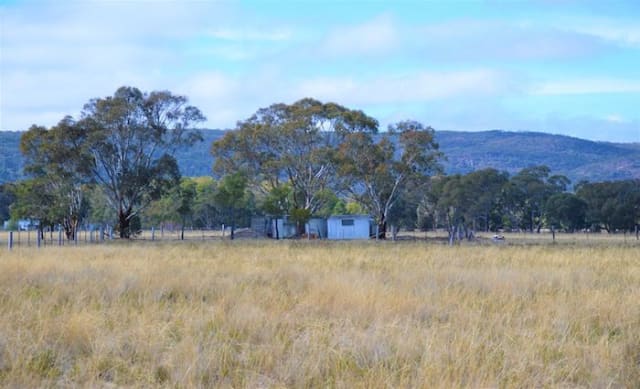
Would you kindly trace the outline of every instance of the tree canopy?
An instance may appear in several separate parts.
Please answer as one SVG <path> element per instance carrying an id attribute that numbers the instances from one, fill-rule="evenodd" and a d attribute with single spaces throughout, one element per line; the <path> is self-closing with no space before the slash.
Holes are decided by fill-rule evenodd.
<path id="1" fill-rule="evenodd" d="M 235 131 L 230 131 L 220 140 L 213 143 L 212 152 L 216 159 L 215 171 L 222 174 L 243 171 L 252 181 L 254 188 L 261 188 L 268 192 L 279 187 L 285 183 L 291 187 L 293 209 L 306 209 L 312 212 L 318 211 L 324 204 L 323 191 L 334 184 L 336 170 L 334 154 L 337 145 L 350 133 L 377 133 L 378 122 L 360 111 L 352 110 L 333 103 L 323 103 L 307 97 L 290 105 L 284 104 L 276 104 L 260 109 L 248 119 L 238 123 Z"/>
<path id="2" fill-rule="evenodd" d="M 64 222 L 70 220 L 73 230 L 77 221 L 77 213 L 81 203 L 82 184 L 88 183 L 100 185 L 108 202 L 118 215 L 118 230 L 121 238 L 129 238 L 133 232 L 130 227 L 132 219 L 153 200 L 158 198 L 171 187 L 178 184 L 180 176 L 174 154 L 178 148 L 188 146 L 201 139 L 199 132 L 191 130 L 193 125 L 205 119 L 197 108 L 187 105 L 187 98 L 164 91 L 145 93 L 134 87 L 121 87 L 111 96 L 93 99 L 85 105 L 79 122 L 67 116 L 56 126 L 50 129 L 34 126 L 22 136 L 21 147 L 27 161 L 25 172 L 39 179 L 38 183 L 53 200 L 49 207 L 58 206 L 68 209 Z"/>

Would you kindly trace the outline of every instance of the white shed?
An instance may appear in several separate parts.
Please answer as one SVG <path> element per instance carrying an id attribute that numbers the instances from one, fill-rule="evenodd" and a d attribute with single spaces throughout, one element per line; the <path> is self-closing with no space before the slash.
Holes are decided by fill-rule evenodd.
<path id="1" fill-rule="evenodd" d="M 327 239 L 338 240 L 343 239 L 347 240 L 360 239 L 369 239 L 372 234 L 372 229 L 373 221 L 371 217 L 367 215 L 336 215 L 328 218 L 327 223 Z"/>

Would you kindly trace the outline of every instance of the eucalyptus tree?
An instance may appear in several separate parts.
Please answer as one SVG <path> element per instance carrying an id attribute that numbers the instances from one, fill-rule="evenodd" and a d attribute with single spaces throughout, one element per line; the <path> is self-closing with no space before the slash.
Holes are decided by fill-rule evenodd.
<path id="1" fill-rule="evenodd" d="M 598 228 L 602 227 L 608 232 L 614 232 L 617 230 L 638 230 L 638 225 L 640 225 L 640 179 L 593 183 L 583 183 L 578 186 L 576 193 L 578 197 L 585 201 L 587 205 L 586 214 L 587 224 L 593 227 Z"/>
<path id="2" fill-rule="evenodd" d="M 276 104 L 260 109 L 248 119 L 238 122 L 236 130 L 227 132 L 223 138 L 213 143 L 211 152 L 217 159 L 213 170 L 222 175 L 240 171 L 244 172 L 251 181 L 252 186 L 267 194 L 285 185 L 291 188 L 292 194 L 290 211 L 301 210 L 300 213 L 314 213 L 322 208 L 327 199 L 326 190 L 336 186 L 336 162 L 334 156 L 337 145 L 344 141 L 347 134 L 360 133 L 377 133 L 378 122 L 360 111 L 352 110 L 333 103 L 325 103 L 309 98 L 305 98 L 290 105 L 284 104 Z"/>
<path id="3" fill-rule="evenodd" d="M 494 230 L 501 224 L 502 209 L 501 209 L 504 198 L 503 188 L 508 183 L 509 177 L 507 172 L 500 172 L 492 168 L 488 168 L 469 173 L 463 177 L 463 184 L 466 191 L 470 192 L 470 197 L 468 213 L 474 230 L 483 226 L 485 231 Z"/>
<path id="4" fill-rule="evenodd" d="M 23 217 L 30 217 L 40 220 L 41 228 L 44 222 L 62 225 L 67 239 L 74 239 L 81 218 L 86 210 L 86 202 L 85 198 L 86 186 L 91 180 L 90 174 L 91 158 L 86 152 L 86 134 L 81 131 L 73 119 L 67 115 L 55 126 L 49 129 L 41 126 L 33 126 L 22 135 L 20 147 L 25 160 L 25 175 L 30 178 L 19 187 L 19 201 L 15 213 Z"/>
<path id="5" fill-rule="evenodd" d="M 586 218 L 587 203 L 573 193 L 562 192 L 551 195 L 545 203 L 545 213 L 546 223 L 553 229 L 560 228 L 568 232 L 573 232 L 576 230 L 584 227 Z"/>
<path id="6" fill-rule="evenodd" d="M 348 134 L 338 150 L 339 172 L 343 189 L 355 200 L 363 206 L 376 220 L 380 237 L 384 237 L 391 212 L 398 203 L 403 193 L 411 185 L 415 191 L 427 184 L 429 176 L 440 171 L 439 160 L 442 156 L 434 139 L 434 130 L 416 121 L 404 121 L 389 126 L 388 131 L 377 138 L 366 132 Z"/>
<path id="7" fill-rule="evenodd" d="M 566 177 L 559 175 L 554 175 L 550 176 L 550 169 L 545 165 L 525 168 L 512 177 L 505 189 L 510 202 L 509 207 L 513 213 L 517 214 L 521 226 L 526 228 L 531 231 L 537 230 L 539 232 L 543 224 L 543 214 L 545 204 L 548 198 L 554 194 L 564 192 L 570 182 Z"/>
<path id="8" fill-rule="evenodd" d="M 226 218 L 231 227 L 230 239 L 233 240 L 235 236 L 235 230 L 237 219 L 241 210 L 246 209 L 250 199 L 250 195 L 247 189 L 248 181 L 247 177 L 242 172 L 237 172 L 223 177 L 218 186 L 214 198 L 219 206 L 226 211 Z"/>
<path id="9" fill-rule="evenodd" d="M 121 238 L 128 238 L 132 235 L 131 226 L 132 219 L 153 200 L 158 198 L 170 188 L 179 185 L 180 174 L 174 155 L 177 149 L 191 145 L 202 139 L 199 132 L 193 130 L 191 126 L 206 119 L 197 107 L 187 105 L 187 97 L 172 94 L 167 91 L 154 91 L 146 94 L 134 87 L 120 87 L 113 96 L 93 99 L 85 105 L 78 125 L 86 138 L 86 149 L 92 160 L 90 166 L 93 179 L 102 186 L 111 207 L 116 210 L 118 217 L 118 230 Z"/>

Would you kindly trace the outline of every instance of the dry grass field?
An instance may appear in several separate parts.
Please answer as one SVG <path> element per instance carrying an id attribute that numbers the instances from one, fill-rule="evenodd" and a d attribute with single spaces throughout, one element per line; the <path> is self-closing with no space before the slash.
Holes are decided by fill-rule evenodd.
<path id="1" fill-rule="evenodd" d="M 163 243 L 138 241 L 127 244 L 114 242 L 92 246 L 0 249 L 0 386 L 17 388 L 61 386 L 100 387 L 390 387 L 638 387 L 640 383 L 640 245 L 631 240 L 628 244 L 497 246 L 484 245 L 451 247 L 421 242 L 376 243 L 284 242 L 260 241 Z"/>

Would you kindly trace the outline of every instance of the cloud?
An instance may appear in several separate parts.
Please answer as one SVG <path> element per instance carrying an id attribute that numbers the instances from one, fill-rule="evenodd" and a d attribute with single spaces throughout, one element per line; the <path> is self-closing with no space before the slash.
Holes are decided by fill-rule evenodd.
<path id="1" fill-rule="evenodd" d="M 588 35 L 575 31 L 570 31 L 537 24 L 475 19 L 460 19 L 427 25 L 417 29 L 415 33 L 416 45 L 428 59 L 439 60 L 535 60 L 571 58 L 584 56 L 601 50 L 605 47 L 600 40 Z"/>
<path id="2" fill-rule="evenodd" d="M 439 129 L 544 129 L 551 122 L 544 118 L 553 108 L 574 119 L 584 112 L 597 120 L 630 129 L 620 132 L 632 135 L 638 117 L 631 100 L 640 92 L 640 84 L 632 64 L 640 38 L 636 23 L 606 19 L 544 20 L 533 14 L 524 20 L 487 13 L 461 18 L 457 9 L 438 14 L 430 5 L 399 7 L 377 4 L 363 10 L 364 5 L 345 7 L 338 20 L 326 18 L 334 9 L 318 10 L 322 15 L 290 9 L 277 3 L 243 6 L 228 2 L 156 2 L 137 1 L 131 2 L 28 2 L 2 6 L 0 94 L 0 129 L 25 129 L 32 123 L 52 126 L 66 114 L 77 115 L 89 98 L 109 96 L 121 85 L 131 85 L 147 91 L 165 89 L 188 96 L 191 104 L 198 106 L 210 120 L 204 126 L 226 128 L 254 113 L 257 109 L 278 102 L 290 103 L 307 96 L 362 109 L 382 122 L 415 117 Z M 599 93 L 617 93 L 602 108 Z M 274 8 L 258 15 L 258 8 Z M 413 14 L 401 13 L 409 8 Z"/>
<path id="3" fill-rule="evenodd" d="M 356 55 L 381 55 L 386 54 L 393 50 L 397 46 L 399 38 L 396 28 L 391 18 L 387 15 L 382 15 L 363 23 L 350 26 L 344 26 L 336 28 L 329 32 L 321 44 L 322 52 L 335 56 L 347 55 L 351 56 Z"/>
<path id="4" fill-rule="evenodd" d="M 539 128 L 546 131 L 599 141 L 618 142 L 640 142 L 640 120 L 631 120 L 617 121 L 604 118 L 594 117 L 590 115 L 568 116 L 557 114 L 552 114 L 547 117 Z"/>
<path id="5" fill-rule="evenodd" d="M 591 94 L 616 93 L 640 93 L 640 80 L 634 79 L 598 78 L 586 78 L 584 79 L 579 79 L 559 81 L 551 81 L 539 84 L 533 87 L 531 93 L 538 95 L 568 95 Z"/>
<path id="6" fill-rule="evenodd" d="M 241 29 L 233 28 L 220 28 L 208 30 L 206 35 L 222 40 L 246 42 L 247 41 L 260 41 L 273 42 L 290 41 L 293 36 L 293 30 L 285 28 L 265 29 L 258 29 L 246 27 Z"/>
<path id="7" fill-rule="evenodd" d="M 422 71 L 406 75 L 390 75 L 386 74 L 375 77 L 366 78 L 348 77 L 320 77 L 301 81 L 297 89 L 297 93 L 302 96 L 316 96 L 323 99 L 348 102 L 352 102 L 356 104 L 374 104 L 426 102 L 463 96 L 487 96 L 496 95 L 511 88 L 508 76 L 489 69 L 475 69 L 477 70 L 444 72 Z"/>
<path id="8" fill-rule="evenodd" d="M 592 18 L 568 22 L 570 23 L 564 27 L 580 33 L 596 37 L 609 42 L 623 46 L 633 47 L 637 48 L 640 47 L 640 27 L 637 22 L 626 22 L 618 20 L 611 20 L 603 18 Z"/>

